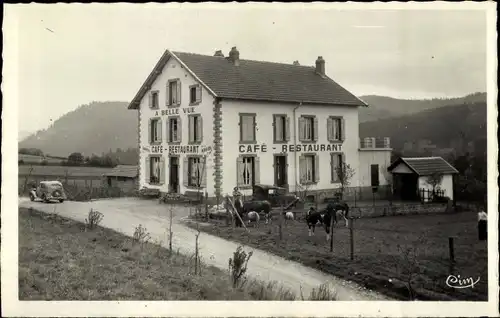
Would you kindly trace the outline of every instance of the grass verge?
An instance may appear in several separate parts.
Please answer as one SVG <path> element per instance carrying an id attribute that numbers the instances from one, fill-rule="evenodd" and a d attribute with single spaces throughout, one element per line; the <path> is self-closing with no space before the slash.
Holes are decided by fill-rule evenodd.
<path id="1" fill-rule="evenodd" d="M 250 279 L 233 289 L 228 273 L 213 266 L 202 266 L 201 275 L 193 275 L 193 258 L 176 253 L 172 253 L 158 244 L 150 243 L 133 243 L 132 238 L 112 230 L 98 226 L 91 230 L 84 231 L 85 224 L 51 214 L 47 214 L 30 209 L 19 208 L 19 300 L 291 300 L 298 299 L 294 293 L 275 282 L 266 283 Z M 328 296 L 330 300 L 334 300 L 334 296 L 317 295 L 312 296 L 317 300 L 323 300 Z"/>

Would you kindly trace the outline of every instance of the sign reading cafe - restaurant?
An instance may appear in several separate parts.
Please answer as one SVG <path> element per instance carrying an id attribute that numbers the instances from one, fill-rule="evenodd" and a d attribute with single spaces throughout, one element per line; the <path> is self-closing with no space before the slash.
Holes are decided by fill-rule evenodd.
<path id="1" fill-rule="evenodd" d="M 302 144 L 294 145 L 284 144 L 279 146 L 271 146 L 272 150 L 279 151 L 283 153 L 294 152 L 342 152 L 342 144 Z M 268 151 L 269 147 L 264 144 L 260 145 L 257 144 L 253 145 L 239 145 L 239 153 L 257 153 L 259 152 L 264 153 Z"/>

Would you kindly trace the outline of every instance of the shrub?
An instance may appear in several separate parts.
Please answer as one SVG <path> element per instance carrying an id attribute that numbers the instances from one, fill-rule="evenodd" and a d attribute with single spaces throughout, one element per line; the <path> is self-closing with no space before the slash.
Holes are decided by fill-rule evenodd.
<path id="1" fill-rule="evenodd" d="M 234 288 L 235 288 L 242 284 L 242 280 L 247 270 L 248 261 L 253 254 L 253 252 L 247 253 L 242 250 L 242 246 L 238 246 L 236 250 L 233 255 L 233 258 L 229 258 L 229 270 L 232 283 Z"/>
<path id="2" fill-rule="evenodd" d="M 324 283 L 317 288 L 318 289 L 314 288 L 311 292 L 309 300 L 317 301 L 321 301 L 328 300 L 326 301 L 336 300 L 337 297 L 336 292 L 333 291 L 329 288 L 328 283 Z"/>
<path id="3" fill-rule="evenodd" d="M 139 226 L 135 228 L 135 230 L 133 236 L 133 242 L 136 243 L 147 243 L 150 239 L 151 237 L 149 232 L 147 232 L 147 229 L 140 224 L 139 225 Z"/>
<path id="4" fill-rule="evenodd" d="M 103 218 L 103 214 L 97 211 L 95 211 L 92 209 L 89 211 L 88 218 L 85 219 L 86 229 L 90 229 L 91 230 L 97 227 L 102 220 Z"/>

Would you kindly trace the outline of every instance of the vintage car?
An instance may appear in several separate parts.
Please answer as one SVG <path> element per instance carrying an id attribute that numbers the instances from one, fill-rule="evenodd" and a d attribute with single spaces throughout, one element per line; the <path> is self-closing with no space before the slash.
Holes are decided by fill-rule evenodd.
<path id="1" fill-rule="evenodd" d="M 58 181 L 41 181 L 36 187 L 32 188 L 29 195 L 31 201 L 35 201 L 36 199 L 40 199 L 45 202 L 49 202 L 53 200 L 58 201 L 62 204 L 67 197 L 63 187 L 62 183 Z"/>
<path id="2" fill-rule="evenodd" d="M 288 205 L 295 202 L 299 199 L 292 193 L 288 193 L 285 188 L 269 185 L 257 184 L 253 186 L 253 192 L 252 197 L 249 201 L 263 201 L 265 200 L 270 202 L 272 207 L 281 207 L 282 203 L 284 207 L 290 206 Z"/>

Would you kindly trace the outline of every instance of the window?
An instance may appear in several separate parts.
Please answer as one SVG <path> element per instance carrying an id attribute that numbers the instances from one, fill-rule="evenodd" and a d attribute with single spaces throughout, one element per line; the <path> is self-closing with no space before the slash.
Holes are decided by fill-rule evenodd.
<path id="1" fill-rule="evenodd" d="M 160 118 L 155 118 L 150 120 L 149 129 L 149 142 L 152 143 L 160 143 L 162 138 L 161 139 L 162 133 L 162 129 L 161 125 L 162 123 Z"/>
<path id="2" fill-rule="evenodd" d="M 273 117 L 274 137 L 274 141 L 277 142 L 284 142 L 289 140 L 289 123 L 288 119 L 286 115 L 274 115 Z"/>
<path id="3" fill-rule="evenodd" d="M 341 169 L 343 164 L 343 155 L 340 153 L 331 153 L 331 182 L 333 183 L 337 183 L 341 181 L 340 179 L 339 172 L 342 172 L 338 169 Z"/>
<path id="4" fill-rule="evenodd" d="M 319 182 L 319 156 L 312 154 L 304 154 L 300 156 L 299 170 L 300 172 L 300 180 L 302 184 L 316 183 Z"/>
<path id="5" fill-rule="evenodd" d="M 189 142 L 192 143 L 198 143 L 202 141 L 202 119 L 201 115 L 189 115 Z"/>
<path id="6" fill-rule="evenodd" d="M 199 157 L 189 157 L 188 160 L 188 186 L 196 187 L 200 187 L 201 185 L 202 169 L 201 158 Z"/>
<path id="7" fill-rule="evenodd" d="M 181 140 L 181 122 L 180 117 L 176 116 L 174 117 L 169 117 L 168 120 L 168 142 L 180 142 Z"/>
<path id="8" fill-rule="evenodd" d="M 317 118 L 314 116 L 301 116 L 299 119 L 299 140 L 304 142 L 308 142 L 317 141 L 318 134 L 317 125 Z"/>
<path id="9" fill-rule="evenodd" d="M 149 175 L 149 183 L 152 184 L 159 184 L 161 183 L 162 169 L 163 168 L 161 164 L 162 162 L 161 157 L 157 156 L 151 156 L 150 158 L 149 156 L 149 161 L 147 174 Z"/>
<path id="10" fill-rule="evenodd" d="M 167 89 L 167 105 L 170 106 L 176 106 L 180 105 L 181 97 L 181 83 L 179 79 L 174 79 L 176 80 L 171 80 L 168 82 Z"/>
<path id="11" fill-rule="evenodd" d="M 240 114 L 240 142 L 255 142 L 256 138 L 255 137 L 256 125 L 255 114 Z"/>
<path id="12" fill-rule="evenodd" d="M 371 185 L 372 187 L 376 187 L 379 186 L 379 165 L 377 164 L 372 164 L 371 167 Z"/>
<path id="13" fill-rule="evenodd" d="M 194 86 L 190 86 L 190 104 L 192 105 L 197 104 L 201 102 L 201 86 L 199 85 L 192 85 Z"/>
<path id="14" fill-rule="evenodd" d="M 328 138 L 329 141 L 342 141 L 343 139 L 343 119 L 338 117 L 329 117 L 327 122 Z"/>
<path id="15" fill-rule="evenodd" d="M 149 102 L 150 104 L 150 108 L 159 108 L 159 92 L 157 91 L 152 91 L 150 94 L 150 98 Z"/>
<path id="16" fill-rule="evenodd" d="M 252 156 L 240 156 L 237 160 L 237 183 L 238 187 L 251 187 L 256 184 L 260 183 L 260 175 L 259 162 L 259 158 Z"/>

